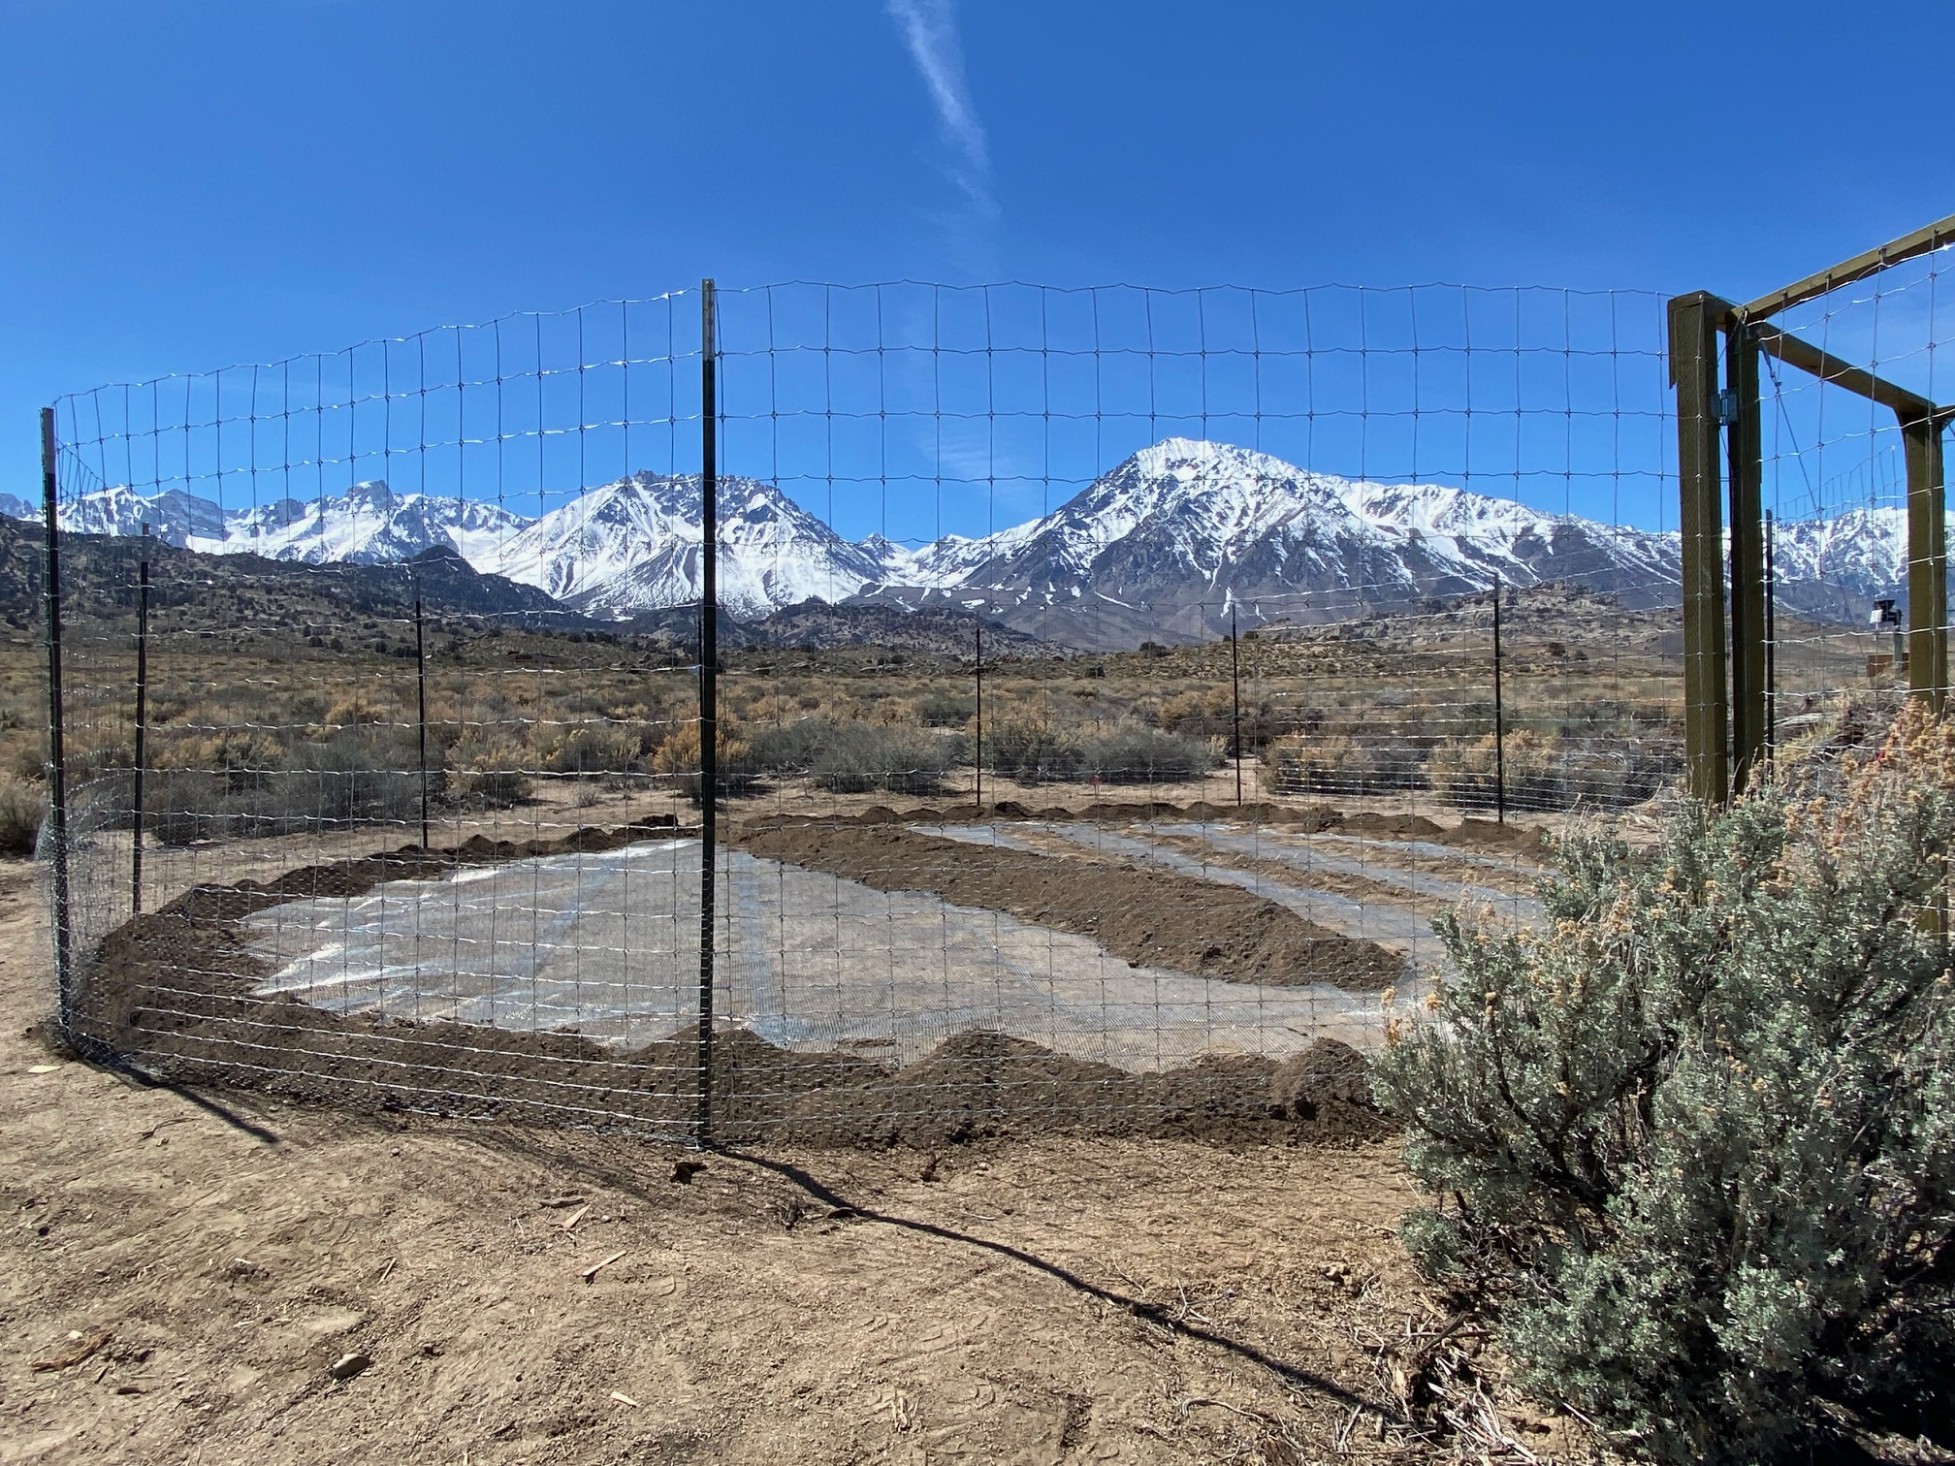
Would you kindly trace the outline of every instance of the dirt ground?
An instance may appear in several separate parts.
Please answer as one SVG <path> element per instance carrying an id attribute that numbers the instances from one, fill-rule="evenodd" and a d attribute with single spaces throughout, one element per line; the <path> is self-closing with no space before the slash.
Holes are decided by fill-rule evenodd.
<path id="1" fill-rule="evenodd" d="M 1187 1142 L 1049 1137 L 940 1148 L 707 1153 L 604 1134 L 351 1113 L 228 1091 L 203 1095 L 156 1087 L 53 1055 L 35 1033 L 48 990 L 45 921 L 26 866 L 0 870 L 0 1202 L 8 1216 L 0 1275 L 0 1462 L 138 1462 L 1111 1461 L 1481 1460 L 1474 1434 L 1434 1440 L 1435 1411 L 1478 1422 L 1473 1330 L 1447 1339 L 1437 1405 L 1409 1415 L 1397 1393 L 1407 1366 L 1432 1358 L 1441 1321 L 1391 1233 L 1413 1194 L 1390 1144 L 1229 1148 Z M 1589 1454 L 1562 1428 L 1508 1401 L 1505 1426 L 1540 1459 Z"/>
<path id="2" fill-rule="evenodd" d="M 1359 992 L 1380 992 L 1405 976 L 1404 962 L 1373 943 L 1357 941 L 1316 925 L 1254 893 L 1185 876 L 1102 862 L 1065 859 L 1003 847 L 969 845 L 898 827 L 813 825 L 759 831 L 744 837 L 745 848 L 754 855 L 824 870 L 881 890 L 930 890 L 953 904 L 1003 910 L 1031 923 L 1087 935 L 1118 956 L 1199 975 L 1279 986 L 1321 982 Z"/>

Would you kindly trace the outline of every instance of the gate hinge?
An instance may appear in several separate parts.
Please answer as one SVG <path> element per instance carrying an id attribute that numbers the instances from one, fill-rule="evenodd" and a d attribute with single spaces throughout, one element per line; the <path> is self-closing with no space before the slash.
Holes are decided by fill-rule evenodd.
<path id="1" fill-rule="evenodd" d="M 1738 415 L 1738 393 L 1734 390 L 1726 389 L 1718 392 L 1716 403 L 1717 422 L 1719 426 L 1730 426 L 1736 422 Z"/>

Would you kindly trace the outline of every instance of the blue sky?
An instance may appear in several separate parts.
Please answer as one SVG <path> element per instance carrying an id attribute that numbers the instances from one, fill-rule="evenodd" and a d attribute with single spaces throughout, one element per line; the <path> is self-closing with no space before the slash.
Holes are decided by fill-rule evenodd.
<path id="1" fill-rule="evenodd" d="M 336 387 L 238 376 L 190 385 L 189 418 L 261 416 L 265 442 L 156 432 L 177 408 L 141 406 L 153 462 L 98 456 L 106 476 L 223 485 L 227 504 L 336 488 L 353 475 L 498 496 L 524 510 L 624 465 L 687 468 L 695 298 L 506 324 L 502 335 L 412 337 L 423 328 L 719 284 L 1034 281 L 1060 290 L 755 290 L 726 296 L 729 468 L 773 476 L 849 534 L 985 530 L 1041 510 L 1156 432 L 1210 430 L 1333 472 L 1436 479 L 1643 524 L 1665 520 L 1656 296 L 1390 290 L 1428 282 L 1660 293 L 1707 287 L 1742 299 L 1954 209 L 1944 60 L 1955 21 L 1944 3 L 1899 3 L 1880 13 L 1775 4 L 1188 5 L 919 0 L 709 6 L 421 0 L 11 4 L 0 110 L 0 422 L 0 488 L 38 490 L 34 410 L 64 392 L 407 336 L 413 344 L 330 358 L 349 396 L 435 387 L 348 425 L 335 449 L 312 406 Z M 1845 407 L 1826 424 L 1794 401 L 1784 425 L 1841 443 L 1832 467 L 1801 462 L 1802 482 L 1873 483 L 1881 449 Z M 1885 352 L 1927 374 L 1942 311 L 1905 346 L 1895 334 L 1934 294 L 1934 266 L 1886 310 Z M 1812 322 L 1837 347 L 1868 348 L 1873 328 L 1845 312 Z M 503 388 L 445 404 L 443 385 L 489 379 L 501 348 Z M 603 381 L 608 333 L 629 332 L 632 366 Z M 630 390 L 634 438 L 591 425 Z M 310 417 L 321 441 L 293 449 L 290 429 Z M 1177 293 L 1077 292 L 1122 281 Z"/>

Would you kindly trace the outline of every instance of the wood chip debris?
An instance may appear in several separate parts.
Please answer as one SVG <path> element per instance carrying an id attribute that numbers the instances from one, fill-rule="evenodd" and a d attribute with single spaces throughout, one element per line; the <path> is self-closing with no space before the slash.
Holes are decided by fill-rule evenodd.
<path id="1" fill-rule="evenodd" d="M 562 1230 L 568 1232 L 574 1230 L 583 1217 L 591 1210 L 592 1203 L 586 1202 L 563 1219 L 559 1224 Z"/>
<path id="2" fill-rule="evenodd" d="M 587 1284 L 592 1283 L 601 1271 L 625 1257 L 627 1252 L 622 1250 L 612 1254 L 601 1261 L 583 1270 L 580 1275 Z"/>
<path id="3" fill-rule="evenodd" d="M 105 1330 L 88 1336 L 71 1335 L 71 1346 L 60 1353 L 32 1363 L 31 1368 L 34 1372 L 56 1372 L 65 1370 L 85 1362 L 107 1344 L 112 1336 L 110 1331 Z"/>
<path id="4" fill-rule="evenodd" d="M 587 1198 L 581 1194 L 571 1193 L 544 1198 L 540 1203 L 544 1208 L 561 1210 L 586 1204 Z"/>
<path id="5" fill-rule="evenodd" d="M 614 1390 L 610 1392 L 609 1399 L 634 1409 L 640 1408 L 640 1402 L 619 1391 Z"/>

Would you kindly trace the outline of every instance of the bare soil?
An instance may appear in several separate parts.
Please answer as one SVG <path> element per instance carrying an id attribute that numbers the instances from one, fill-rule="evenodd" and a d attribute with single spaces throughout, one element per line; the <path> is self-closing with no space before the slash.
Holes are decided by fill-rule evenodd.
<path id="1" fill-rule="evenodd" d="M 105 1054 L 129 1056 L 156 1077 L 389 1113 L 410 1109 L 527 1124 L 625 1124 L 668 1136 L 689 1136 L 699 1106 L 697 1038 L 685 1031 L 625 1052 L 578 1037 L 330 1012 L 293 997 L 258 995 L 268 965 L 251 951 L 241 919 L 287 899 L 357 896 L 386 881 L 441 878 L 459 866 L 615 848 L 672 827 L 657 815 L 638 824 L 517 842 L 473 838 L 448 851 L 417 848 L 297 868 L 274 879 L 203 884 L 109 933 L 88 965 L 80 1028 Z M 713 1048 L 714 1139 L 732 1144 L 766 1140 L 829 1146 L 933 1146 L 1038 1132 L 1195 1139 L 1231 1144 L 1372 1139 L 1383 1129 L 1375 1113 L 1338 1105 L 1306 1116 L 1271 1100 L 1272 1061 L 1242 1056 L 1141 1075 L 984 1031 L 954 1035 L 920 1063 L 897 1067 L 848 1052 L 790 1052 L 740 1030 L 720 1033 Z M 1123 956 L 1233 980 L 1342 981 L 1371 989 L 1397 974 L 1400 960 L 1380 948 L 1319 929 L 1259 896 L 1192 878 L 972 846 L 881 825 L 779 828 L 747 837 L 750 848 L 893 888 L 913 889 L 919 871 L 953 899 L 1013 909 L 1029 920 L 1089 933 Z"/>
<path id="2" fill-rule="evenodd" d="M 1324 983 L 1357 992 L 1379 992 L 1404 978 L 1404 959 L 1378 945 L 1333 932 L 1268 899 L 1237 887 L 1125 863 L 1079 860 L 946 839 L 903 828 L 820 823 L 759 830 L 743 836 L 744 847 L 757 856 L 818 869 L 883 890 L 929 891 L 954 904 L 1005 911 L 1025 921 L 1088 936 L 1131 963 L 1166 967 L 1218 980 L 1284 986 Z"/>
<path id="3" fill-rule="evenodd" d="M 1576 1434 L 1512 1399 L 1476 1333 L 1446 1326 L 1392 1235 L 1414 1196 L 1390 1143 L 1232 1148 L 1174 1140 L 1052 1137 L 853 1152 L 789 1146 L 701 1155 L 624 1134 L 321 1107 L 262 1093 L 164 1088 L 55 1054 L 38 1037 L 51 984 L 45 918 L 24 865 L 0 865 L 0 1286 L 0 1462 L 419 1463 L 980 1461 L 1282 1462 L 1454 1459 L 1474 1443 L 1438 1434 L 1438 1414 L 1401 1397 L 1408 1374 L 1502 1399 L 1505 1427 L 1540 1459 L 1592 1459 Z"/>

